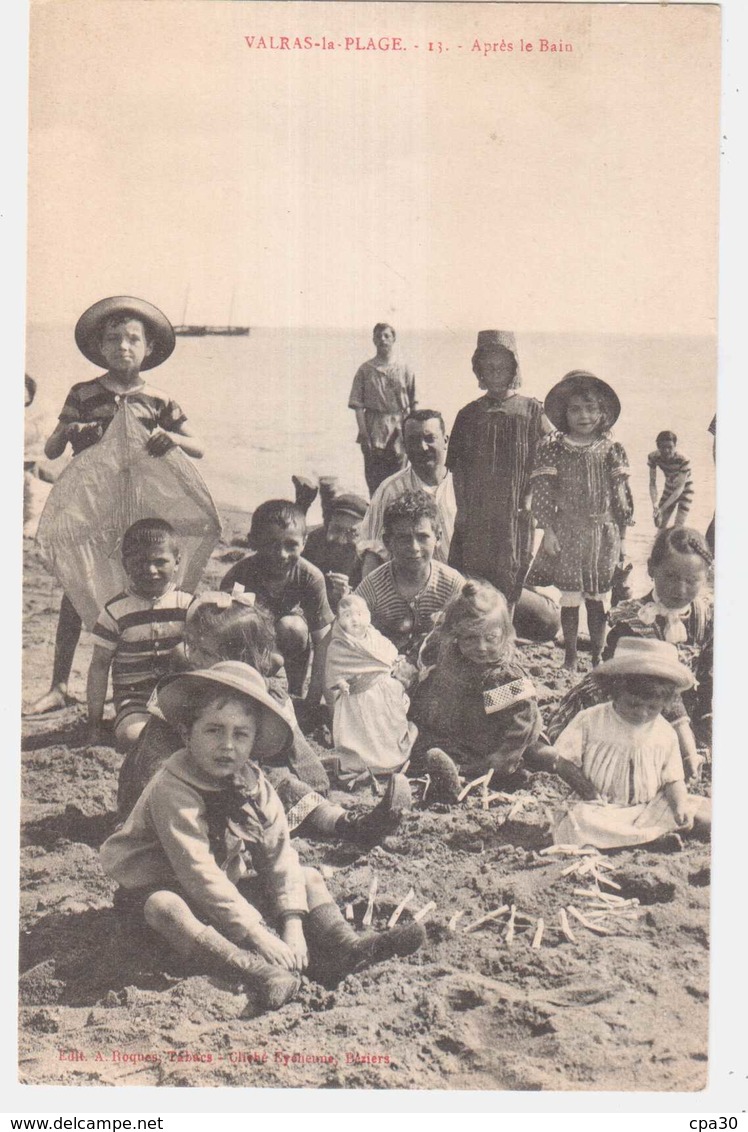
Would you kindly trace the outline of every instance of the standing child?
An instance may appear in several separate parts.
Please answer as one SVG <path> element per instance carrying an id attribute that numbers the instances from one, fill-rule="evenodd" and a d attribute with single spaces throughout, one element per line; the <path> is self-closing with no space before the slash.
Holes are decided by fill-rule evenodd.
<path id="1" fill-rule="evenodd" d="M 610 683 L 610 701 L 581 711 L 555 741 L 554 749 L 534 758 L 536 766 L 556 772 L 584 799 L 557 816 L 553 831 L 554 841 L 604 849 L 648 843 L 674 831 L 708 833 L 711 819 L 709 800 L 687 794 L 676 732 L 660 714 L 675 694 L 693 686 L 692 672 L 679 662 L 676 648 L 668 642 L 651 639 L 622 638 L 612 658 L 599 666 L 597 676 Z"/>
<path id="2" fill-rule="evenodd" d="M 413 693 L 411 716 L 420 728 L 413 752 L 413 766 L 420 771 L 419 756 L 424 756 L 424 766 L 432 780 L 432 799 L 455 803 L 460 790 L 459 772 L 469 777 L 493 770 L 495 783 L 509 778 L 517 769 L 526 748 L 536 739 L 542 727 L 534 687 L 515 657 L 513 627 L 506 599 L 489 582 L 465 581 L 460 593 L 445 606 L 440 622 L 421 650 L 421 666 L 431 665 Z"/>
<path id="3" fill-rule="evenodd" d="M 299 973 L 310 965 L 318 980 L 334 984 L 350 972 L 388 958 L 412 953 L 426 940 L 422 926 L 415 923 L 360 936 L 346 923 L 317 870 L 299 866 L 279 799 L 257 764 L 257 759 L 273 760 L 290 739 L 290 725 L 267 693 L 261 675 L 242 662 L 226 662 L 173 678 L 159 691 L 159 704 L 167 721 L 182 732 L 184 748 L 172 755 L 141 796 L 123 828 L 105 841 L 100 854 L 104 870 L 121 885 L 117 900 L 124 917 L 144 921 L 180 954 L 208 970 L 240 977 L 254 989 L 264 1009 L 276 1009 L 294 997 L 300 984 Z"/>
<path id="4" fill-rule="evenodd" d="M 410 702 L 401 681 L 396 674 L 397 646 L 372 627 L 369 609 L 362 597 L 352 594 L 341 599 L 327 655 L 325 680 L 328 700 L 333 706 L 333 738 L 342 771 L 360 772 L 368 768 L 374 774 L 389 775 L 399 770 L 407 760 L 417 731 L 414 724 L 408 724 L 407 713 Z M 408 664 L 403 678 L 414 675 L 414 669 Z"/>
<path id="5" fill-rule="evenodd" d="M 355 411 L 358 427 L 358 441 L 362 450 L 367 484 L 371 495 L 383 480 L 405 466 L 407 460 L 404 446 L 403 421 L 416 407 L 415 377 L 407 366 L 393 360 L 396 337 L 395 329 L 387 323 L 377 323 L 373 331 L 373 339 L 376 349 L 376 355 L 361 365 L 355 375 L 349 399 L 349 407 Z"/>
<path id="6" fill-rule="evenodd" d="M 624 544 L 626 527 L 632 523 L 633 502 L 628 483 L 628 461 L 623 447 L 609 438 L 609 431 L 620 414 L 620 401 L 611 387 L 590 373 L 574 370 L 552 388 L 545 400 L 545 412 L 559 434 L 546 438 L 539 447 L 532 476 L 533 512 L 544 533 L 541 548 L 527 580 L 532 585 L 556 585 L 561 592 L 561 620 L 564 636 L 566 669 L 576 670 L 580 604 L 586 604 L 593 665 L 600 663 L 615 567 L 625 559 Z"/>
<path id="7" fill-rule="evenodd" d="M 237 582 L 246 592 L 256 594 L 258 603 L 273 613 L 278 646 L 283 658 L 291 693 L 301 696 L 310 654 L 314 653 L 306 702 L 311 707 L 318 705 L 322 696 L 324 677 L 324 642 L 334 618 L 328 601 L 325 580 L 320 570 L 302 557 L 307 532 L 305 514 L 298 505 L 284 500 L 270 500 L 260 505 L 253 513 L 248 542 L 254 554 L 236 563 L 222 579 L 221 590 L 230 592 Z"/>
<path id="8" fill-rule="evenodd" d="M 122 559 L 128 582 L 127 590 L 106 603 L 92 631 L 94 647 L 88 675 L 87 687 L 89 742 L 95 745 L 99 740 L 110 669 L 112 673 L 115 710 L 114 735 L 117 746 L 125 752 L 132 748 L 149 719 L 148 701 L 159 680 L 171 671 L 175 662 L 181 655 L 187 609 L 192 601 L 192 595 L 174 587 L 180 556 L 175 534 L 169 523 L 160 519 L 143 519 L 132 524 L 125 533 L 122 544 Z"/>
<path id="9" fill-rule="evenodd" d="M 485 395 L 464 407 L 457 415 L 449 442 L 447 466 L 453 474 L 457 511 L 448 562 L 463 574 L 485 578 L 504 594 L 512 613 L 519 599 L 532 554 L 533 534 L 532 517 L 529 509 L 530 479 L 537 442 L 550 427 L 544 418 L 540 402 L 517 393 L 521 380 L 514 333 L 495 330 L 480 331 L 472 361 L 473 371 Z"/>
<path id="10" fill-rule="evenodd" d="M 656 450 L 650 453 L 648 457 L 650 498 L 652 502 L 654 523 L 657 528 L 666 529 L 674 515 L 674 526 L 679 527 L 685 526 L 693 498 L 694 490 L 690 461 L 677 450 L 677 435 L 671 431 L 661 431 L 656 438 Z M 657 473 L 658 468 L 664 475 L 665 480 L 663 492 L 658 501 Z"/>
<path id="11" fill-rule="evenodd" d="M 91 380 L 74 385 L 67 396 L 57 426 L 45 444 L 45 455 L 51 461 L 61 456 L 69 444 L 75 456 L 99 442 L 122 405 L 127 404 L 150 433 L 146 448 L 153 457 L 161 456 L 176 446 L 195 459 L 203 455 L 202 445 L 187 426 L 185 414 L 177 403 L 147 383 L 141 376 L 141 371 L 160 365 L 171 355 L 175 344 L 173 328 L 162 312 L 152 305 L 137 298 L 119 296 L 101 300 L 84 312 L 75 327 L 75 340 L 83 355 L 96 365 L 106 368 L 106 372 Z M 81 630 L 81 618 L 70 600 L 63 593 L 56 635 L 51 689 L 27 710 L 27 714 L 34 715 L 62 708 L 69 702 L 67 689 L 74 656 Z"/>

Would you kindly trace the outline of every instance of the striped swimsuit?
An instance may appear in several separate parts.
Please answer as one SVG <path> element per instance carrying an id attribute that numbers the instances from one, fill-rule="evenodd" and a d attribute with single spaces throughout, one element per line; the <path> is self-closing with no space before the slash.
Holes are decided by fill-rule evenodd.
<path id="1" fill-rule="evenodd" d="M 677 452 L 670 458 L 666 460 L 658 449 L 648 455 L 648 468 L 653 469 L 660 469 L 665 477 L 665 483 L 660 503 L 668 497 L 680 479 L 685 475 L 685 481 L 680 496 L 663 511 L 661 526 L 665 527 L 676 508 L 678 525 L 682 525 L 690 509 L 694 493 L 694 488 L 690 463 L 688 459 Z"/>

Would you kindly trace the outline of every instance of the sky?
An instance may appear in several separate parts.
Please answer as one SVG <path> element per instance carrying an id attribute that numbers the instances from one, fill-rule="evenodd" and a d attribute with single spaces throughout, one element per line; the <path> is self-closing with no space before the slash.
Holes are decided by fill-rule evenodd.
<path id="1" fill-rule="evenodd" d="M 417 328 L 496 325 L 548 332 L 713 333 L 716 298 L 718 9 L 651 5 L 634 22 L 616 5 L 273 4 L 160 0 L 38 0 L 31 11 L 28 317 L 35 321 L 73 322 L 87 305 L 105 294 L 134 293 L 161 305 L 174 321 L 240 322 L 274 326 L 362 327 L 384 317 Z M 307 34 L 342 41 L 344 36 L 400 35 L 406 52 L 250 51 L 245 35 Z M 522 54 L 519 42 L 541 38 L 573 44 L 573 53 Z M 475 42 L 513 42 L 514 53 L 474 52 Z M 444 44 L 442 54 L 428 51 L 428 42 Z"/>

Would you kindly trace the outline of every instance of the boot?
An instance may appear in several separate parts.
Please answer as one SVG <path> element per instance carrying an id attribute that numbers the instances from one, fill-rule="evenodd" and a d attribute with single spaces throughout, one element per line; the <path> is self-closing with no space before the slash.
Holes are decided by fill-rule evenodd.
<path id="1" fill-rule="evenodd" d="M 426 752 L 425 761 L 425 769 L 431 780 L 427 797 L 428 801 L 441 802 L 452 804 L 457 803 L 461 789 L 459 772 L 456 764 L 441 748 L 431 748 Z"/>
<path id="2" fill-rule="evenodd" d="M 319 489 L 312 479 L 302 476 L 293 475 L 292 480 L 295 491 L 295 501 L 297 506 L 306 514 L 317 496 Z"/>
<path id="3" fill-rule="evenodd" d="M 366 847 L 372 847 L 394 832 L 399 826 L 403 813 L 413 807 L 409 781 L 401 774 L 393 774 L 390 778 L 383 797 L 374 808 L 364 813 L 345 812 L 338 820 L 335 827 L 335 837 Z"/>
<path id="4" fill-rule="evenodd" d="M 207 960 L 212 970 L 219 974 L 234 974 L 257 995 L 262 1010 L 276 1010 L 295 997 L 299 989 L 301 980 L 299 974 L 268 963 L 255 953 L 236 946 L 211 927 L 206 927 L 195 940 L 190 958 L 197 960 L 203 965 Z"/>
<path id="5" fill-rule="evenodd" d="M 334 476 L 323 476 L 319 478 L 319 490 L 324 524 L 326 525 L 329 520 L 332 502 L 338 493 L 338 477 Z"/>
<path id="6" fill-rule="evenodd" d="M 412 954 L 426 942 L 426 933 L 420 922 L 398 925 L 388 931 L 357 934 L 345 920 L 336 904 L 326 903 L 316 907 L 308 914 L 305 927 L 314 968 L 314 976 L 326 986 L 334 986 L 349 974 L 394 957 Z"/>

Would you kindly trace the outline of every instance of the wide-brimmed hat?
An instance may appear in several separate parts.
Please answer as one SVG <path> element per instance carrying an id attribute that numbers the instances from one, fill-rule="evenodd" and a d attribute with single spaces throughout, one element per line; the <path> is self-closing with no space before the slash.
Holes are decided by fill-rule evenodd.
<path id="1" fill-rule="evenodd" d="M 110 317 L 127 313 L 143 321 L 150 341 L 151 353 L 142 361 L 141 370 L 157 367 L 171 355 L 175 345 L 175 336 L 171 323 L 159 309 L 146 301 L 128 296 L 116 296 L 103 299 L 89 307 L 81 316 L 75 328 L 75 341 L 81 351 L 88 360 L 106 369 L 108 364 L 101 351 L 101 337 L 103 324 Z"/>
<path id="2" fill-rule="evenodd" d="M 358 518 L 363 518 L 368 508 L 368 502 L 362 497 L 352 493 L 344 493 L 333 498 L 329 505 L 329 509 L 330 513 L 338 513 L 340 512 L 352 515 Z"/>
<path id="3" fill-rule="evenodd" d="M 554 426 L 561 431 L 566 431 L 566 407 L 571 396 L 590 392 L 599 398 L 607 419 L 607 426 L 612 426 L 619 417 L 621 410 L 619 398 L 611 386 L 593 374 L 586 371 L 578 370 L 567 373 L 549 392 L 544 401 L 545 414 Z"/>
<path id="4" fill-rule="evenodd" d="M 292 737 L 291 725 L 283 715 L 280 708 L 267 692 L 264 680 L 258 671 L 245 663 L 237 661 L 222 661 L 209 668 L 173 675 L 163 679 L 157 688 L 157 705 L 167 722 L 175 728 L 183 722 L 185 708 L 199 687 L 213 686 L 218 690 L 228 690 L 248 698 L 257 710 L 258 727 L 254 744 L 258 761 L 269 762 L 277 758 L 287 746 Z"/>
<path id="5" fill-rule="evenodd" d="M 693 686 L 695 682 L 692 672 L 679 661 L 676 646 L 660 639 L 625 637 L 618 642 L 613 658 L 599 665 L 594 671 L 596 676 L 610 677 L 623 676 L 650 676 L 666 680 L 674 684 L 678 690 L 683 691 Z"/>

